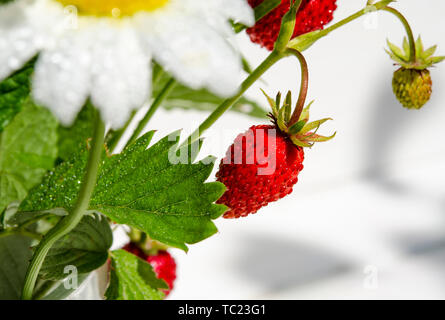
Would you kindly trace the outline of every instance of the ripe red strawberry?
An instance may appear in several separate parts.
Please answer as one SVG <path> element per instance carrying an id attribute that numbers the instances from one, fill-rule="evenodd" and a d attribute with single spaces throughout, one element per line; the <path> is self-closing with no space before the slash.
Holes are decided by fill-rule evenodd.
<path id="1" fill-rule="evenodd" d="M 229 210 L 224 214 L 224 218 L 239 218 L 255 213 L 262 207 L 291 193 L 298 180 L 298 176 L 303 168 L 304 152 L 303 147 L 311 147 L 314 142 L 326 141 L 334 137 L 324 137 L 309 131 L 317 128 L 328 119 L 324 119 L 309 123 L 309 104 L 296 118 L 295 123 L 291 123 L 290 111 L 291 101 L 289 93 L 285 104 L 279 109 L 280 99 L 278 95 L 276 102 L 269 98 L 273 111 L 272 118 L 276 125 L 265 125 L 253 126 L 246 132 L 238 136 L 228 150 L 225 157 L 220 164 L 219 170 L 216 175 L 217 179 L 226 186 L 227 190 L 217 202 L 228 206 Z"/>
<path id="2" fill-rule="evenodd" d="M 294 31 L 293 38 L 312 31 L 323 29 L 323 27 L 333 19 L 333 12 L 337 9 L 336 0 L 302 0 L 296 16 L 296 23 Z M 279 34 L 283 16 L 289 11 L 290 5 L 290 0 L 282 0 L 281 4 L 257 22 L 254 26 L 247 29 L 247 32 L 250 37 L 251 41 L 259 44 L 269 50 L 273 50 L 275 42 Z M 254 8 L 263 2 L 265 0 L 248 0 L 249 5 Z"/>
<path id="3" fill-rule="evenodd" d="M 157 255 L 149 255 L 146 259 L 152 266 L 158 278 L 162 279 L 169 285 L 169 290 L 164 291 L 166 296 L 170 293 L 173 288 L 174 282 L 176 278 L 176 263 L 173 257 L 166 251 L 158 251 Z"/>
<path id="4" fill-rule="evenodd" d="M 176 278 L 176 263 L 174 259 L 168 252 L 164 250 L 160 250 L 155 254 L 151 254 L 147 255 L 136 243 L 130 241 L 123 249 L 131 253 L 148 262 L 152 266 L 155 273 L 156 273 L 157 277 L 165 281 L 170 288 L 164 291 L 166 297 L 170 293 L 174 286 L 174 282 Z"/>

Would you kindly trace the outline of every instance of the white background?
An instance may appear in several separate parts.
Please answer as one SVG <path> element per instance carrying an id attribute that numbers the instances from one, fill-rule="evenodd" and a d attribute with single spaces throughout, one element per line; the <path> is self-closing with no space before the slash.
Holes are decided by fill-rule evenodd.
<path id="1" fill-rule="evenodd" d="M 306 152 L 305 167 L 299 182 L 290 196 L 261 210 L 258 214 L 237 220 L 217 219 L 219 233 L 207 240 L 192 246 L 187 254 L 173 249 L 178 265 L 178 278 L 170 299 L 238 299 L 275 298 L 290 299 L 313 298 L 445 298 L 445 145 L 443 141 L 445 134 L 445 63 L 431 70 L 434 86 L 433 99 L 420 111 L 404 110 L 394 97 L 391 88 L 392 72 L 396 69 L 384 51 L 386 37 L 400 46 L 404 33 L 402 25 L 390 13 L 380 12 L 369 18 L 362 18 L 336 31 L 305 52 L 310 67 L 310 87 L 308 100 L 316 99 L 312 109 L 313 120 L 328 116 L 335 119 L 319 131 L 327 134 L 337 130 L 337 136 L 333 141 L 321 144 Z M 406 15 L 416 34 L 421 33 L 425 46 L 438 44 L 438 54 L 445 54 L 445 2 L 440 0 L 402 0 L 393 5 Z M 221 157 L 236 135 L 259 121 L 234 113 L 226 113 L 207 133 L 202 155 L 212 154 Z M 271 94 L 290 89 L 297 95 L 300 72 L 296 60 L 290 58 L 280 62 L 264 76 L 263 81 L 249 91 L 248 95 L 266 106 L 258 88 L 262 87 Z M 149 124 L 149 128 L 159 130 L 158 138 L 181 127 L 188 133 L 206 117 L 207 113 L 160 110 Z M 238 43 L 253 66 L 264 60 L 268 52 L 251 43 L 245 35 L 240 35 Z M 339 0 L 334 20 L 338 21 L 364 6 L 366 0 Z"/>

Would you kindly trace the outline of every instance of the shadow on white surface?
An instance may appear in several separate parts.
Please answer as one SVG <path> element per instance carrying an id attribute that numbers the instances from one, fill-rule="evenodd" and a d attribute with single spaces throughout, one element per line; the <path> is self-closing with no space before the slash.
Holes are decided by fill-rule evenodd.
<path id="1" fill-rule="evenodd" d="M 349 272 L 354 267 L 348 260 L 332 252 L 325 248 L 318 247 L 308 243 L 298 242 L 290 242 L 283 239 L 257 235 L 247 235 L 239 242 L 238 255 L 234 260 L 234 267 L 241 276 L 263 288 L 265 292 L 270 293 L 289 289 L 304 286 Z"/>

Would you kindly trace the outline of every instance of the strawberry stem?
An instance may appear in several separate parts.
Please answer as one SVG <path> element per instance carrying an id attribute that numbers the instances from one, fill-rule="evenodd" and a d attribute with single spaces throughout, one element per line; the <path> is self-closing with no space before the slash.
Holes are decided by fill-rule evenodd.
<path id="1" fill-rule="evenodd" d="M 272 51 L 270 55 L 249 75 L 241 85 L 240 89 L 236 95 L 232 97 L 227 99 L 210 114 L 207 119 L 202 122 L 201 124 L 185 141 L 182 146 L 189 145 L 199 139 L 204 132 L 208 129 L 231 107 L 239 100 L 246 91 L 253 84 L 272 66 L 281 59 L 287 55 L 276 51 Z"/>
<path id="2" fill-rule="evenodd" d="M 410 62 L 415 62 L 416 60 L 416 48 L 415 41 L 412 29 L 409 23 L 405 17 L 397 10 L 389 6 L 382 9 L 383 10 L 389 12 L 393 14 L 401 21 L 404 26 L 407 33 L 410 49 Z"/>
<path id="3" fill-rule="evenodd" d="M 51 248 L 57 241 L 75 228 L 82 219 L 88 207 L 96 183 L 99 166 L 102 154 L 105 131 L 105 125 L 102 121 L 98 112 L 96 112 L 95 132 L 88 158 L 87 166 L 85 173 L 76 203 L 72 211 L 58 222 L 55 227 L 50 230 L 39 243 L 34 253 L 26 273 L 22 294 L 22 300 L 32 300 L 34 291 L 40 270 L 48 253 Z"/>
<path id="4" fill-rule="evenodd" d="M 286 53 L 293 55 L 299 60 L 301 68 L 301 82 L 299 95 L 298 100 L 296 106 L 289 123 L 289 127 L 298 122 L 300 118 L 301 114 L 303 110 L 307 95 L 308 88 L 309 78 L 308 66 L 306 60 L 302 54 L 302 53 L 297 50 L 288 48 L 286 51 Z"/>

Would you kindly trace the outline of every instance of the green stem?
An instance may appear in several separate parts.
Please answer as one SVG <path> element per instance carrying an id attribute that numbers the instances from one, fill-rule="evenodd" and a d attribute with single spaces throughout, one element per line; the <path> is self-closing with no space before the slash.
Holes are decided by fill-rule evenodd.
<path id="1" fill-rule="evenodd" d="M 300 40 L 305 39 L 310 34 L 312 38 L 308 42 L 304 44 L 303 48 L 299 48 L 299 51 L 302 51 L 310 47 L 310 46 L 321 38 L 326 36 L 335 30 L 363 16 L 369 13 L 374 12 L 380 10 L 384 10 L 389 4 L 387 0 L 384 0 L 374 4 L 369 5 L 346 18 L 322 30 L 306 34 L 300 36 L 295 38 L 289 42 L 288 47 L 298 48 Z"/>
<path id="2" fill-rule="evenodd" d="M 382 10 L 386 8 L 388 4 L 388 1 L 381 1 L 372 5 L 369 5 L 348 17 L 323 30 L 320 32 L 324 35 L 326 35 L 335 30 L 360 17 L 374 11 Z"/>
<path id="3" fill-rule="evenodd" d="M 137 127 L 133 133 L 127 144 L 128 145 L 132 143 L 136 140 L 147 125 L 150 120 L 154 114 L 161 105 L 162 103 L 168 96 L 174 87 L 176 83 L 175 78 L 170 78 L 170 79 L 161 91 L 153 102 L 143 119 L 139 123 Z"/>
<path id="4" fill-rule="evenodd" d="M 28 300 L 32 299 L 33 293 L 38 275 L 47 254 L 55 242 L 75 228 L 83 217 L 85 212 L 88 208 L 89 202 L 96 183 L 98 170 L 103 148 L 105 130 L 105 126 L 98 113 L 96 122 L 94 135 L 84 178 L 77 201 L 71 213 L 60 220 L 55 227 L 50 230 L 44 237 L 36 249 L 29 266 L 26 275 L 22 295 L 22 300 Z"/>
<path id="5" fill-rule="evenodd" d="M 397 10 L 391 7 L 384 7 L 383 10 L 391 13 L 397 17 L 402 23 L 406 31 L 409 43 L 410 49 L 410 62 L 415 62 L 416 60 L 416 48 L 415 41 L 412 29 L 409 23 L 405 17 Z"/>
<path id="6" fill-rule="evenodd" d="M 187 144 L 189 145 L 198 140 L 200 136 L 216 122 L 223 114 L 239 100 L 246 91 L 254 83 L 273 65 L 282 58 L 287 55 L 284 53 L 280 53 L 276 51 L 272 51 L 272 52 L 248 77 L 241 85 L 240 89 L 236 95 L 226 100 L 213 111 L 200 125 L 185 141 L 183 145 Z"/>
<path id="7" fill-rule="evenodd" d="M 135 110 L 131 115 L 129 119 L 123 127 L 115 131 L 116 130 L 110 130 L 105 139 L 105 142 L 107 146 L 109 152 L 112 154 L 116 148 L 122 137 L 125 133 L 133 120 L 137 112 Z"/>
<path id="8" fill-rule="evenodd" d="M 287 49 L 288 53 L 296 56 L 300 63 L 301 69 L 301 82 L 299 95 L 298 100 L 296 106 L 289 123 L 289 127 L 298 122 L 300 118 L 301 114 L 303 110 L 307 95 L 309 79 L 309 75 L 307 62 L 303 55 L 298 50 L 292 49 Z"/>

